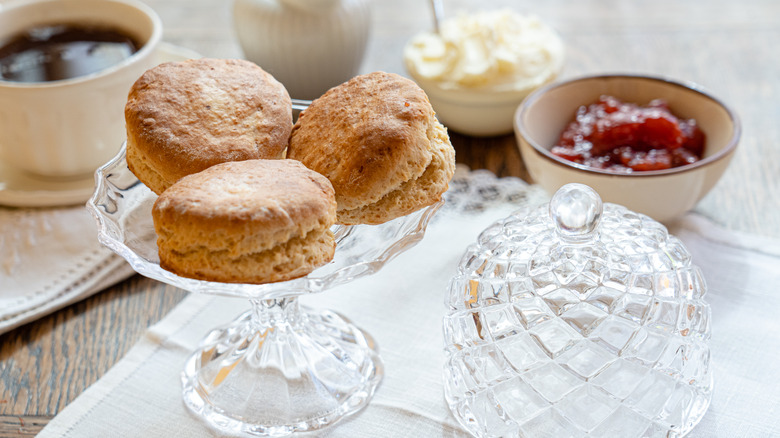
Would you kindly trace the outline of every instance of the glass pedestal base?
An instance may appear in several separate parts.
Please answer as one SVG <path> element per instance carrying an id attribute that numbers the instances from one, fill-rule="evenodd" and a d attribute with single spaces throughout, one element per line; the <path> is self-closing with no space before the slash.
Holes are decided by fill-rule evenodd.
<path id="1" fill-rule="evenodd" d="M 213 330 L 203 341 L 200 347 L 189 359 L 182 374 L 184 403 L 195 415 L 220 432 L 232 434 L 279 437 L 299 432 L 309 432 L 329 426 L 367 405 L 383 376 L 383 366 L 373 341 L 368 335 L 342 316 L 330 311 L 314 311 L 299 308 L 296 297 L 253 301 L 253 308 L 226 326 Z"/>
<path id="2" fill-rule="evenodd" d="M 371 338 L 340 315 L 330 312 L 301 312 L 295 296 L 318 293 L 375 273 L 391 260 L 420 241 L 430 220 L 444 201 L 379 225 L 333 226 L 336 246 L 333 260 L 304 277 L 284 282 L 261 284 L 220 283 L 183 277 L 161 268 L 151 210 L 157 196 L 137 179 L 127 167 L 125 145 L 116 157 L 96 171 L 96 191 L 86 206 L 97 221 L 99 241 L 124 258 L 138 273 L 188 291 L 249 299 L 254 307 L 231 324 L 212 331 L 188 361 L 182 375 L 184 403 L 197 417 L 225 435 L 283 436 L 298 432 L 315 431 L 335 423 L 367 405 L 383 376 L 383 366 Z"/>

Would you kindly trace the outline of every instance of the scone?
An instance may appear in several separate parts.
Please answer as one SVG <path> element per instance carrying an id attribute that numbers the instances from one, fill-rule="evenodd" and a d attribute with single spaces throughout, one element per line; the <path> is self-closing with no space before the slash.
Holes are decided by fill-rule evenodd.
<path id="1" fill-rule="evenodd" d="M 338 222 L 344 224 L 379 224 L 410 213 L 439 201 L 446 190 L 455 168 L 455 154 L 445 127 L 439 123 L 424 91 L 412 81 L 395 74 L 377 72 L 359 76 L 331 89 L 304 110 L 293 128 L 286 158 L 298 160 L 309 168 L 322 174 L 330 180 L 336 192 Z"/>
<path id="2" fill-rule="evenodd" d="M 125 109 L 127 136 L 127 162 L 130 170 L 155 193 L 159 194 L 182 177 L 198 172 L 218 163 L 241 160 L 282 158 L 292 127 L 292 109 L 290 97 L 283 85 L 257 65 L 243 60 L 219 59 L 197 59 L 188 61 L 164 63 L 145 72 L 130 89 Z"/>
<path id="3" fill-rule="evenodd" d="M 198 173 L 184 177 L 162 193 L 154 203 L 152 213 L 161 267 L 184 277 L 221 282 L 256 284 L 288 280 L 303 276 L 332 259 L 335 248 L 334 236 L 330 229 L 336 218 L 336 205 L 333 188 L 327 179 L 294 160 L 247 160 L 218 164 Z"/>

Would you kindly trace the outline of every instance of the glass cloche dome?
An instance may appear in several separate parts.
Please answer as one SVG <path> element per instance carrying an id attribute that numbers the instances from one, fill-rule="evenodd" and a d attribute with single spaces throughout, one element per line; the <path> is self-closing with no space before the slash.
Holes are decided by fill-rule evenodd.
<path id="1" fill-rule="evenodd" d="M 477 437 L 597 436 L 602 437 L 684 437 L 700 420 L 709 406 L 713 385 L 708 340 L 710 336 L 710 309 L 704 298 L 707 286 L 685 247 L 658 222 L 614 204 L 604 204 L 593 189 L 576 183 L 562 187 L 547 206 L 521 211 L 489 226 L 467 250 L 449 287 L 447 301 L 448 311 L 443 322 L 446 351 L 444 371 L 445 395 L 451 411 L 464 428 Z"/>

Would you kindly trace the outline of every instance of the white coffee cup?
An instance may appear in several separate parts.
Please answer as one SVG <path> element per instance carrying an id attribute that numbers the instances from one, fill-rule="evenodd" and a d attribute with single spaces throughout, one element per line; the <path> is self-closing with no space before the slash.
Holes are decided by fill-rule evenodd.
<path id="1" fill-rule="evenodd" d="M 78 25 L 95 25 L 115 29 L 130 36 L 141 44 L 141 48 L 130 57 L 101 71 L 68 79 L 46 82 L 13 82 L 0 79 L 0 158 L 3 164 L 43 177 L 76 177 L 89 175 L 115 155 L 125 138 L 124 107 L 130 87 L 143 72 L 155 65 L 157 47 L 162 37 L 162 23 L 156 13 L 146 5 L 135 0 L 24 0 L 0 4 L 0 44 L 32 27 L 55 24 Z"/>

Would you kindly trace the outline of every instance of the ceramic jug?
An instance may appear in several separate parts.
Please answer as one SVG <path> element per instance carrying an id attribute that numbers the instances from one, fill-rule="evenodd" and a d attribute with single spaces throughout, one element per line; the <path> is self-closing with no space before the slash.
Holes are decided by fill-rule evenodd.
<path id="1" fill-rule="evenodd" d="M 370 12 L 368 0 L 233 0 L 233 18 L 237 37 L 247 59 L 259 65 L 284 84 L 292 98 L 312 100 L 318 97 L 330 88 L 357 75 L 366 49 L 370 28 Z"/>

